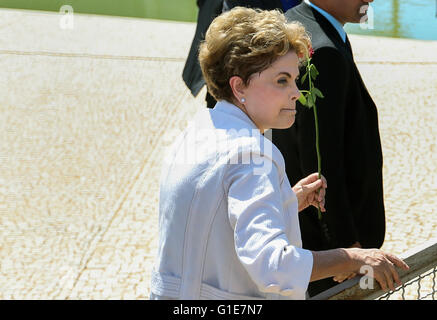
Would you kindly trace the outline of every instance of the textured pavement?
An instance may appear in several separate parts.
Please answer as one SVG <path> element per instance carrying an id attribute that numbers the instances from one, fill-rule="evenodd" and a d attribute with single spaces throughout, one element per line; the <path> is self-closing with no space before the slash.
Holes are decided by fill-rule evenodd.
<path id="1" fill-rule="evenodd" d="M 60 16 L 56 13 L 0 9 L 0 299 L 147 299 L 150 291 L 150 277 L 157 241 L 158 187 L 163 151 L 196 111 L 203 108 L 204 89 L 196 99 L 192 97 L 182 81 L 181 74 L 195 29 L 195 24 L 127 18 L 75 14 L 73 31 L 59 28 Z M 437 236 L 437 148 L 437 42 L 368 37 L 352 35 L 351 40 L 358 66 L 370 92 L 378 106 L 384 159 L 384 183 L 387 214 L 387 235 L 383 248 L 397 254 Z"/>

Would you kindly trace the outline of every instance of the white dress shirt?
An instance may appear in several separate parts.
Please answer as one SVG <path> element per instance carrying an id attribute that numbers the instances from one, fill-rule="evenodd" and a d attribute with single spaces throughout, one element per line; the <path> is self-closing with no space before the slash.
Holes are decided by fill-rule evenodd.
<path id="1" fill-rule="evenodd" d="M 312 271 L 313 259 L 311 252 L 302 248 L 301 236 L 299 227 L 297 198 L 292 190 L 285 172 L 284 160 L 280 152 L 269 140 L 264 137 L 246 114 L 236 106 L 225 101 L 219 101 L 213 110 L 203 110 L 197 114 L 186 130 L 177 138 L 169 151 L 163 166 L 160 188 L 159 219 L 159 247 L 152 277 L 151 298 L 162 299 L 304 299 Z"/>

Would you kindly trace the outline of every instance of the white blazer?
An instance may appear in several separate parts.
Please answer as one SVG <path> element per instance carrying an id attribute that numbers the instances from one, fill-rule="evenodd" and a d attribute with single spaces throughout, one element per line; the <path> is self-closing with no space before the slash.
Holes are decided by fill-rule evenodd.
<path id="1" fill-rule="evenodd" d="M 313 259 L 311 251 L 302 249 L 301 235 L 299 227 L 297 198 L 292 190 L 285 172 L 284 160 L 280 152 L 269 140 L 264 137 L 246 114 L 236 106 L 225 101 L 219 101 L 214 109 L 200 111 L 184 132 L 177 138 L 167 154 L 161 175 L 159 213 L 159 245 L 151 283 L 151 299 L 304 299 L 312 270 Z"/>

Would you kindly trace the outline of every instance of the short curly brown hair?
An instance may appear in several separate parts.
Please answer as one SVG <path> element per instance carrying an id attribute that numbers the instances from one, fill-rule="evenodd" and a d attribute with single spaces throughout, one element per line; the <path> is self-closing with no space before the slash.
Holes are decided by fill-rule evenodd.
<path id="1" fill-rule="evenodd" d="M 210 93 L 216 100 L 226 100 L 232 103 L 233 93 L 229 83 L 230 78 L 234 76 L 241 77 L 245 85 L 249 85 L 249 78 L 252 74 L 261 72 L 266 69 L 280 57 L 292 50 L 297 53 L 300 58 L 308 55 L 308 49 L 311 45 L 311 40 L 304 27 L 298 22 L 287 23 L 285 16 L 278 10 L 266 11 L 240 7 L 236 7 L 229 11 L 222 14 L 213 20 L 199 49 L 199 60 L 203 75 Z"/>

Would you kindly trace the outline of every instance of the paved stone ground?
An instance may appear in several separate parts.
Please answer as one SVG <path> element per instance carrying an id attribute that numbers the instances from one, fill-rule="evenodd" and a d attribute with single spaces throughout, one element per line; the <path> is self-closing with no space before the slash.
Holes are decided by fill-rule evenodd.
<path id="1" fill-rule="evenodd" d="M 181 74 L 196 24 L 75 14 L 73 31 L 59 28 L 59 16 L 55 13 L 1 9 L 0 14 L 0 299 L 147 299 L 150 291 L 150 276 L 157 242 L 158 186 L 163 150 L 197 110 L 203 108 L 204 90 L 194 99 L 182 83 Z M 379 108 L 380 124 L 384 156 L 384 182 L 387 213 L 387 235 L 384 248 L 398 254 L 437 235 L 437 180 L 436 129 L 437 117 L 437 42 L 352 36 L 351 40 L 360 71 Z"/>

